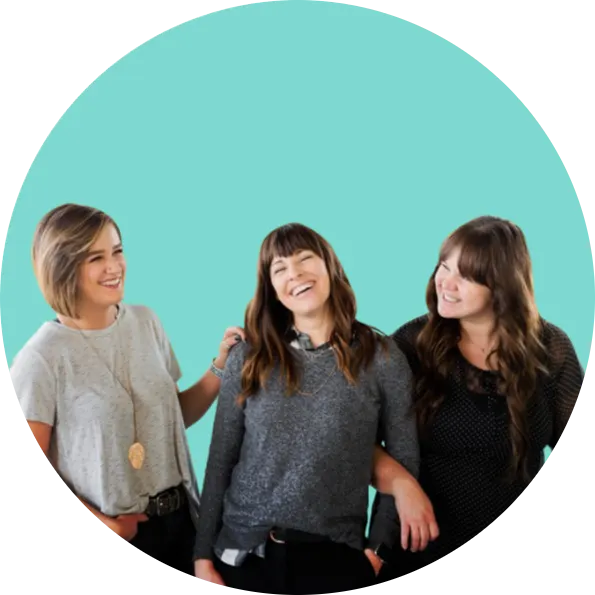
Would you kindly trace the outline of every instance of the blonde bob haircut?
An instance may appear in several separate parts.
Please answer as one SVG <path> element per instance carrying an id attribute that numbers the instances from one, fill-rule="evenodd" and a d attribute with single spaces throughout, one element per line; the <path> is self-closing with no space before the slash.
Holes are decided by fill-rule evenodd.
<path id="1" fill-rule="evenodd" d="M 36 278 L 45 300 L 56 313 L 74 319 L 78 318 L 77 307 L 79 295 L 78 283 L 79 269 L 94 243 L 106 225 L 112 224 L 121 238 L 121 233 L 114 220 L 105 213 L 95 208 L 74 204 L 64 204 L 48 212 L 39 223 L 35 231 L 32 249 L 32 259 Z"/>

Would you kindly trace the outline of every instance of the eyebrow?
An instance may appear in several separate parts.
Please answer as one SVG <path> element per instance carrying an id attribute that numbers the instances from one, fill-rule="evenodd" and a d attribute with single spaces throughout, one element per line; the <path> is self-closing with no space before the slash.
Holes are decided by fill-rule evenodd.
<path id="1" fill-rule="evenodd" d="M 87 253 L 87 257 L 90 257 L 96 255 L 100 255 L 104 253 L 106 251 L 102 250 L 94 250 L 96 251 L 91 251 Z M 121 242 L 111 248 L 114 250 L 122 248 L 122 244 Z"/>
<path id="2" fill-rule="evenodd" d="M 301 248 L 297 250 L 290 256 L 296 256 L 302 253 L 307 252 L 311 252 L 313 251 L 308 248 Z M 282 263 L 283 261 L 286 257 L 277 257 L 276 259 L 272 261 L 271 266 Z"/>

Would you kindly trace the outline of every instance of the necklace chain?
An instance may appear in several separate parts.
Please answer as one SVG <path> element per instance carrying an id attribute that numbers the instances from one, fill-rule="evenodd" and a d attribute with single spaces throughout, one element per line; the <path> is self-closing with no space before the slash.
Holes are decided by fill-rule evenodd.
<path id="1" fill-rule="evenodd" d="M 110 373 L 112 377 L 121 387 L 129 398 L 132 405 L 133 427 L 134 436 L 133 443 L 129 450 L 129 459 L 132 465 L 136 470 L 141 468 L 144 461 L 145 453 L 144 448 L 138 441 L 138 437 L 136 413 L 135 401 L 131 381 L 130 370 L 128 366 L 125 366 L 127 381 L 127 385 L 125 384 L 107 362 L 85 334 L 83 330 L 73 320 L 72 322 L 87 345 L 90 347 L 97 357 L 104 365 Z M 113 323 L 117 323 L 119 319 L 120 309 L 119 306 Z M 122 347 L 120 336 L 118 334 L 118 347 Z"/>
<path id="2" fill-rule="evenodd" d="M 487 353 L 488 349 L 492 346 L 489 345 L 485 347 L 482 347 L 474 341 L 473 340 L 468 333 L 464 334 L 471 344 L 472 344 L 480 350 L 483 354 Z"/>
<path id="3" fill-rule="evenodd" d="M 333 350 L 332 346 L 331 348 L 311 350 L 302 348 L 298 348 L 304 355 L 309 362 L 314 363 L 324 354 L 329 350 Z M 311 392 L 298 389 L 297 393 L 304 396 L 315 396 L 324 388 L 337 371 L 336 367 L 333 368 L 320 385 Z M 315 351 L 312 354 L 311 351 Z"/>

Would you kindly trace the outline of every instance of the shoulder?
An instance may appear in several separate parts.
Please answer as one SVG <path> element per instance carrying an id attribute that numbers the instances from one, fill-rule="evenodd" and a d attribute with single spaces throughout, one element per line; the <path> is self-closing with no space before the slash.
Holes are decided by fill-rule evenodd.
<path id="1" fill-rule="evenodd" d="M 127 304 L 123 303 L 119 306 L 122 308 L 122 315 L 131 320 L 146 321 L 146 322 L 159 323 L 159 319 L 154 311 L 149 307 L 145 305 L 133 304 Z"/>
<path id="2" fill-rule="evenodd" d="M 562 365 L 569 357 L 576 358 L 576 352 L 571 340 L 567 333 L 563 329 L 548 321 L 542 318 L 542 326 L 541 337 L 550 365 L 554 371 Z"/>
<path id="3" fill-rule="evenodd" d="M 149 329 L 162 340 L 166 336 L 165 331 L 161 321 L 153 309 L 145 305 L 133 304 L 134 305 L 121 303 L 121 313 L 122 321 L 125 325 L 135 327 L 139 329 Z"/>
<path id="4" fill-rule="evenodd" d="M 27 342 L 15 356 L 10 367 L 10 373 L 14 384 L 23 382 L 30 383 L 39 382 L 42 378 L 47 379 L 55 377 L 55 370 L 58 366 L 63 353 L 69 348 L 69 340 L 72 336 L 60 333 L 57 323 L 45 323 Z"/>
<path id="5" fill-rule="evenodd" d="M 41 360 L 49 364 L 65 349 L 75 336 L 73 333 L 61 332 L 65 330 L 58 322 L 45 322 L 25 344 L 13 359 L 13 365 L 28 365 L 32 364 L 36 361 Z"/>
<path id="6" fill-rule="evenodd" d="M 388 337 L 381 337 L 378 342 L 375 353 L 374 363 L 377 371 L 384 373 L 388 372 L 392 373 L 397 372 L 409 371 L 409 364 L 406 355 L 399 345 Z"/>
<path id="7" fill-rule="evenodd" d="M 414 366 L 417 359 L 416 341 L 419 334 L 428 322 L 428 315 L 426 314 L 409 321 L 397 329 L 391 336 L 396 345 L 404 352 L 412 366 Z"/>
<path id="8" fill-rule="evenodd" d="M 563 343 L 568 345 L 572 344 L 568 334 L 561 328 L 545 319 L 541 319 L 542 325 L 542 339 L 545 346 L 558 343 Z"/>
<path id="9" fill-rule="evenodd" d="M 228 358 L 226 364 L 226 369 L 241 369 L 250 350 L 250 346 L 246 341 L 241 341 L 230 348 Z"/>
<path id="10" fill-rule="evenodd" d="M 428 315 L 424 314 L 409 321 L 398 328 L 391 336 L 397 343 L 414 345 L 417 337 L 428 321 Z"/>

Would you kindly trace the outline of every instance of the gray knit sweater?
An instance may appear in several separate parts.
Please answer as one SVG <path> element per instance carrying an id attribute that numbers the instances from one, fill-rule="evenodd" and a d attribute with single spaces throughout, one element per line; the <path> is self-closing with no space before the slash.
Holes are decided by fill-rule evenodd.
<path id="1" fill-rule="evenodd" d="M 240 392 L 241 370 L 249 346 L 243 342 L 232 349 L 227 362 L 220 391 L 202 497 L 194 558 L 213 559 L 213 548 L 250 550 L 265 540 L 272 527 L 292 528 L 329 537 L 333 541 L 364 549 L 369 485 L 371 480 L 374 448 L 379 440 L 384 440 L 387 452 L 417 476 L 419 457 L 415 422 L 409 411 L 412 390 L 410 369 L 404 355 L 391 341 L 387 352 L 379 346 L 372 366 L 360 374 L 357 385 L 350 385 L 338 368 L 333 350 L 321 348 L 311 352 L 296 349 L 294 354 L 302 369 L 301 392 L 316 394 L 286 396 L 279 370 L 275 370 L 266 386 L 240 407 L 235 401 Z M 370 534 L 371 546 L 382 542 L 392 547 L 399 533 L 393 497 L 382 497 Z"/>

